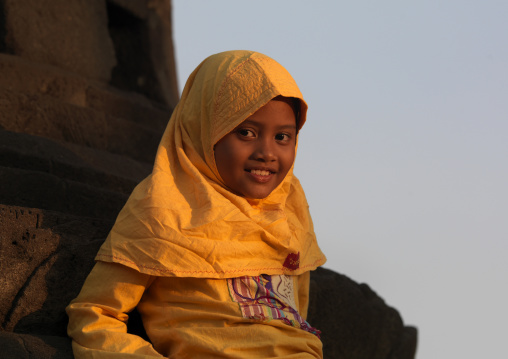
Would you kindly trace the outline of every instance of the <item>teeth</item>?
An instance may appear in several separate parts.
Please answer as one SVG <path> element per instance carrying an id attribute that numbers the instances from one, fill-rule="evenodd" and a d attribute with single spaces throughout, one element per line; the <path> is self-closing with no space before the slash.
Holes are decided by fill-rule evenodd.
<path id="1" fill-rule="evenodd" d="M 262 170 L 251 170 L 251 173 L 257 175 L 263 176 L 267 176 L 270 175 L 270 171 Z"/>

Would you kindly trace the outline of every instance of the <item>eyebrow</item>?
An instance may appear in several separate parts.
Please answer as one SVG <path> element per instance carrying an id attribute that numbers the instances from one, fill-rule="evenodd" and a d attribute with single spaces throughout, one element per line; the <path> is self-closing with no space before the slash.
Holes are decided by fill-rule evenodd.
<path id="1" fill-rule="evenodd" d="M 258 127 L 259 123 L 258 122 L 251 120 L 247 119 L 245 120 L 236 127 L 239 127 L 245 124 L 257 125 Z M 283 125 L 278 127 L 278 129 L 292 129 L 296 130 L 297 128 L 296 124 L 293 124 L 289 125 Z"/>

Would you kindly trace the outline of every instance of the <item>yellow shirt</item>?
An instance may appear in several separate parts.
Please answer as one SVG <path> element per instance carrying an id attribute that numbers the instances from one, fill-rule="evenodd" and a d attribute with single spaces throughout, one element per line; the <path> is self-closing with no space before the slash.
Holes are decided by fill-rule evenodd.
<path id="1" fill-rule="evenodd" d="M 273 296 L 267 300 L 261 296 L 245 311 L 237 299 L 244 296 L 235 295 L 234 283 L 255 283 L 248 277 L 242 279 L 214 279 L 167 277 L 154 277 L 116 263 L 98 262 L 87 279 L 79 296 L 68 305 L 67 312 L 70 318 L 68 331 L 73 340 L 73 348 L 76 358 L 149 358 L 153 357 L 184 358 L 322 358 L 322 344 L 317 336 L 293 321 L 280 319 L 260 318 L 254 307 L 259 303 L 272 311 L 265 303 L 277 303 L 279 308 L 286 306 L 283 315 L 292 318 L 288 306 L 292 302 L 301 316 L 305 319 L 308 305 L 309 272 L 296 276 L 285 276 L 286 284 L 283 289 L 274 290 L 278 297 Z M 143 318 L 144 325 L 152 345 L 139 337 L 127 333 L 127 313 L 137 306 Z M 282 285 L 277 277 L 273 285 Z M 237 293 L 246 294 L 237 288 Z M 250 312 L 252 319 L 245 315 Z"/>

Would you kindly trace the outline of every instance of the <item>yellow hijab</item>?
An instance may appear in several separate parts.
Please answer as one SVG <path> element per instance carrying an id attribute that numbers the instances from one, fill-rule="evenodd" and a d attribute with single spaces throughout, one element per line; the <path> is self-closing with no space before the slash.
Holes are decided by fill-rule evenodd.
<path id="1" fill-rule="evenodd" d="M 298 274 L 314 269 L 326 261 L 317 244 L 307 202 L 302 188 L 291 169 L 285 179 L 266 199 L 248 200 L 229 191 L 218 173 L 214 156 L 214 146 L 220 139 L 257 110 L 278 95 L 300 99 L 300 127 L 305 123 L 307 106 L 293 78 L 280 64 L 265 55 L 249 51 L 230 51 L 213 55 L 204 60 L 189 77 L 180 100 L 173 113 L 160 143 L 152 173 L 136 187 L 118 217 L 107 239 L 99 251 L 96 260 L 120 263 L 143 273 L 160 276 L 215 278 L 229 278 L 247 275 L 273 274 Z"/>

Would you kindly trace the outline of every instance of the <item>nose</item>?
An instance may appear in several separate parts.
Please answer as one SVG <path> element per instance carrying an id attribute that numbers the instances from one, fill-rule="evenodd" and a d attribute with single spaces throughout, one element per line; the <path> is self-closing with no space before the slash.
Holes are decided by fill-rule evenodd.
<path id="1" fill-rule="evenodd" d="M 252 157 L 255 160 L 262 162 L 272 162 L 276 160 L 275 143 L 269 138 L 260 138 L 256 143 L 255 151 L 253 152 Z"/>

